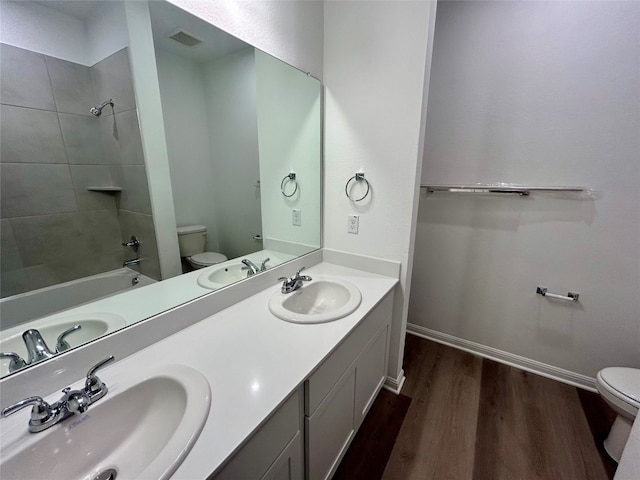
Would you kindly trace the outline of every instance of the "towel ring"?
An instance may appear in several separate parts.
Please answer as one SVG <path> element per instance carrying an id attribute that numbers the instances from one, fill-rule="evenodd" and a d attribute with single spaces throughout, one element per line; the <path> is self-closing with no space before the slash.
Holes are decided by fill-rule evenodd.
<path id="1" fill-rule="evenodd" d="M 370 186 L 369 182 L 365 178 L 365 173 L 357 173 L 350 178 L 347 182 L 345 186 L 345 193 L 348 198 L 353 202 L 357 202 L 361 201 L 367 197 L 370 191 Z M 356 181 L 363 181 L 366 183 L 367 187 L 366 191 L 362 197 L 356 199 L 352 198 L 348 191 L 350 183 L 354 180 Z"/>
<path id="2" fill-rule="evenodd" d="M 293 171 L 284 177 L 281 183 L 281 191 L 284 197 L 290 198 L 291 197 L 297 192 L 298 188 L 298 184 L 296 179 L 296 175 Z M 288 182 L 286 181 L 290 181 L 294 182 L 295 186 L 294 191 L 290 194 L 286 194 L 285 191 L 285 184 Z"/>

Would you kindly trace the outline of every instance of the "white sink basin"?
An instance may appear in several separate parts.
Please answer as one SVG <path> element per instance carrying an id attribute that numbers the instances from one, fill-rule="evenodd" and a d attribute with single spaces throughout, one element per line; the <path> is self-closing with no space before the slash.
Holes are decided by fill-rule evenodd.
<path id="1" fill-rule="evenodd" d="M 198 276 L 197 283 L 204 288 L 217 289 L 232 283 L 234 283 L 247 277 L 247 269 L 243 264 L 238 263 L 222 266 L 211 271 L 208 269 Z M 245 270 L 241 270 L 244 266 Z"/>
<path id="2" fill-rule="evenodd" d="M 110 313 L 87 313 L 83 314 L 65 315 L 47 317 L 24 323 L 1 332 L 0 345 L 0 352 L 14 352 L 27 360 L 27 351 L 21 334 L 29 329 L 37 329 L 41 334 L 50 350 L 55 351 L 57 337 L 63 332 L 76 325 L 81 325 L 81 329 L 77 330 L 65 338 L 71 347 L 79 346 L 125 326 L 127 321 L 119 315 Z M 9 359 L 1 359 L 0 364 L 0 377 L 9 374 Z"/>
<path id="3" fill-rule="evenodd" d="M 269 309 L 274 315 L 283 320 L 295 323 L 323 323 L 340 319 L 353 312 L 361 303 L 361 293 L 357 287 L 349 282 L 339 279 L 315 278 L 293 293 L 284 294 L 279 291 L 273 294 L 269 301 Z"/>
<path id="4" fill-rule="evenodd" d="M 117 472 L 116 480 L 146 479 L 167 479 L 184 460 L 202 430 L 209 412 L 211 396 L 208 382 L 200 373 L 189 367 L 178 365 L 164 366 L 156 372 L 137 381 L 130 381 L 131 377 L 110 384 L 105 380 L 110 389 L 107 395 L 89 407 L 88 411 L 80 416 L 72 417 L 40 433 L 28 433 L 27 426 L 30 409 L 3 420 L 2 451 L 0 468 L 3 478 L 12 480 L 45 478 L 54 480 L 63 479 L 92 480 L 111 468 Z"/>

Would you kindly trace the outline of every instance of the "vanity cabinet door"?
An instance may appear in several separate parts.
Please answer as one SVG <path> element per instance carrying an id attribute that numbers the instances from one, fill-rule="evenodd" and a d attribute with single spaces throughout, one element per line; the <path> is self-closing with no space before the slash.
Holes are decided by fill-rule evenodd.
<path id="1" fill-rule="evenodd" d="M 295 448 L 301 449 L 302 405 L 302 390 L 297 390 L 284 402 L 231 458 L 219 471 L 210 476 L 208 480 L 259 480 L 263 478 L 280 478 L 278 474 L 284 474 L 288 471 L 284 468 L 286 461 L 285 456 L 291 455 L 290 475 L 300 472 L 301 468 L 296 469 L 296 465 L 299 466 L 302 456 L 295 457 Z M 290 477 L 301 480 L 301 474 Z M 282 464 L 280 469 L 276 465 L 280 460 Z M 274 477 L 269 477 L 270 473 Z"/>
<path id="2" fill-rule="evenodd" d="M 355 406 L 355 420 L 356 430 L 360 425 L 373 402 L 386 378 L 387 352 L 389 324 L 388 322 L 378 330 L 376 335 L 365 348 L 358 359 L 356 367 Z"/>
<path id="3" fill-rule="evenodd" d="M 307 446 L 306 457 L 307 478 L 311 480 L 323 480 L 331 477 L 355 433 L 354 422 L 355 371 L 354 368 L 340 380 L 311 417 L 306 417 Z"/>
<path id="4" fill-rule="evenodd" d="M 261 479 L 262 480 L 303 480 L 303 474 L 304 470 L 303 466 L 302 449 L 302 437 L 299 431 L 290 443 Z"/>

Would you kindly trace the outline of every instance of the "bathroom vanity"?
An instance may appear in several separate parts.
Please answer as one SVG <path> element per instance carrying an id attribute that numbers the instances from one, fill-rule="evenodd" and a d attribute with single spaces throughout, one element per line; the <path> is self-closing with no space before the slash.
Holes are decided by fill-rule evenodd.
<path id="1" fill-rule="evenodd" d="M 142 374 L 152 368 L 156 371 L 181 365 L 195 369 L 205 377 L 210 386 L 211 406 L 202 430 L 191 450 L 172 475 L 171 479 L 279 478 L 327 478 L 332 475 L 385 380 L 394 288 L 398 279 L 323 262 L 304 271 L 310 276 L 342 279 L 354 284 L 362 294 L 361 304 L 353 313 L 332 322 L 316 324 L 299 324 L 283 321 L 271 314 L 267 307 L 270 298 L 280 290 L 281 281 L 269 287 L 102 370 L 100 377 L 115 396 L 121 387 L 121 379 L 134 371 Z M 3 420 L 3 430 L 20 431 L 14 442 L 33 434 L 27 433 L 28 409 Z M 54 402 L 59 394 L 52 394 L 44 399 Z M 67 428 L 62 424 L 51 428 Z M 3 457 L 7 453 L 3 444 Z"/>

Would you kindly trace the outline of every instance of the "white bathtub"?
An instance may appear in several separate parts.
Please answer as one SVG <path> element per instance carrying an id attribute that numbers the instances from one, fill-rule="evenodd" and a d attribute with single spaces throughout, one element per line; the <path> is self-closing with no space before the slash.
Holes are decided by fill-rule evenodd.
<path id="1" fill-rule="evenodd" d="M 0 300 L 0 326 L 2 331 L 14 327 L 22 323 L 84 304 L 122 292 L 139 288 L 156 282 L 156 281 L 129 268 L 123 268 L 79 279 L 5 298 Z"/>

